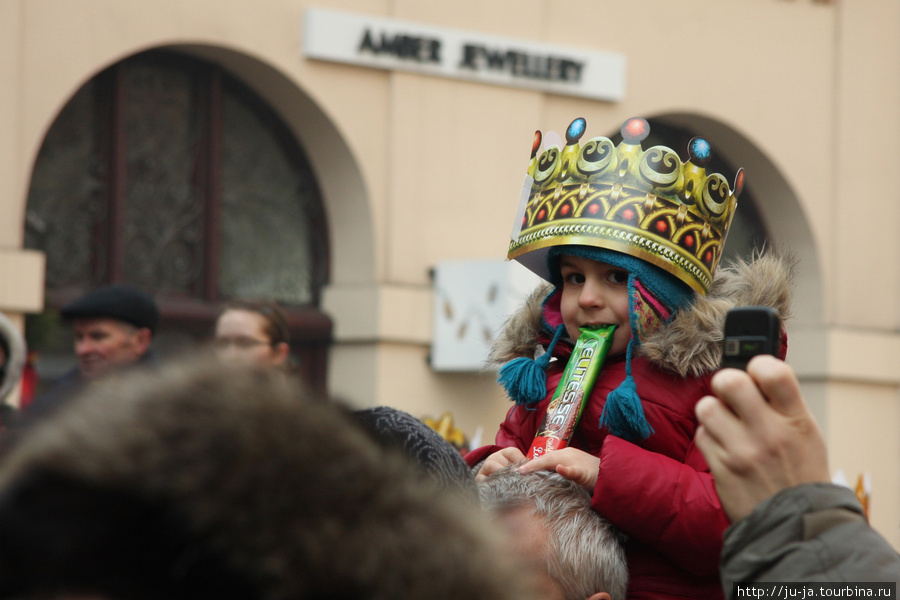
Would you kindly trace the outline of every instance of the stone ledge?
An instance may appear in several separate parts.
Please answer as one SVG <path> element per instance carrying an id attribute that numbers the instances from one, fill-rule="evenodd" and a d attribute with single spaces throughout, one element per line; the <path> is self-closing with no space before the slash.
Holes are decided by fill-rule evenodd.
<path id="1" fill-rule="evenodd" d="M 44 302 L 44 292 L 45 256 L 42 252 L 22 249 L 0 249 L 0 309 L 12 312 L 39 313 L 43 310 Z"/>

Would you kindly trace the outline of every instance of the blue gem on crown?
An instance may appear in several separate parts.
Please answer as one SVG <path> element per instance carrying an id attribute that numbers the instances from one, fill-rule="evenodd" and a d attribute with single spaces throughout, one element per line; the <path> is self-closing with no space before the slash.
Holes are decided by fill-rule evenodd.
<path id="1" fill-rule="evenodd" d="M 694 137 L 689 144 L 688 150 L 691 162 L 704 167 L 710 160 L 712 156 L 711 145 L 706 139 L 699 137 Z"/>
<path id="2" fill-rule="evenodd" d="M 567 143 L 571 145 L 577 142 L 584 135 L 586 128 L 586 119 L 580 117 L 573 120 L 567 128 L 566 135 Z"/>

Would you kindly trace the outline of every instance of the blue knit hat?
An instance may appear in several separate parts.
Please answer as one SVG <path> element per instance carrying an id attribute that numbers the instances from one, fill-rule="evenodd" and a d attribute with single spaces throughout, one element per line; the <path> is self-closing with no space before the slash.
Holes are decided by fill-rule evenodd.
<path id="1" fill-rule="evenodd" d="M 555 289 L 544 301 L 544 305 L 561 291 L 563 284 L 559 265 L 561 255 L 572 255 L 612 265 L 629 272 L 628 285 L 631 337 L 626 352 L 626 376 L 622 383 L 608 395 L 599 423 L 600 428 L 606 426 L 612 434 L 630 440 L 647 439 L 654 431 L 646 420 L 631 369 L 633 350 L 636 344 L 640 344 L 643 337 L 654 330 L 640 316 L 648 307 L 659 319 L 657 323 L 668 322 L 676 310 L 691 303 L 695 294 L 687 285 L 668 273 L 640 259 L 615 251 L 587 246 L 565 245 L 551 248 L 548 255 L 548 266 Z M 537 359 L 519 358 L 509 362 L 501 368 L 498 381 L 504 386 L 513 400 L 530 408 L 546 396 L 546 370 L 555 345 L 565 331 L 565 324 L 553 326 L 545 322 L 545 328 L 553 332 L 553 338 L 545 353 Z"/>

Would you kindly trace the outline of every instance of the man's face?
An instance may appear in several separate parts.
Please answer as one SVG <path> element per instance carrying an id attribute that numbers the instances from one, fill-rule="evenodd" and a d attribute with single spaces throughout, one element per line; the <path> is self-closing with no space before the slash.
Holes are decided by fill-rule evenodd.
<path id="1" fill-rule="evenodd" d="M 95 318 L 93 319 L 79 319 L 74 322 L 75 350 L 80 372 L 84 377 L 91 378 L 101 375 L 116 367 L 132 363 L 139 359 L 148 349 L 151 337 L 149 329 L 140 329 L 118 320 L 105 318 Z"/>

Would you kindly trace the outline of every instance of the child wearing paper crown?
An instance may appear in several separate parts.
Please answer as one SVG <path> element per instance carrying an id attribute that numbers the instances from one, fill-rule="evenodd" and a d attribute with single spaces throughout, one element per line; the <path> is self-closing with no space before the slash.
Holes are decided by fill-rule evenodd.
<path id="1" fill-rule="evenodd" d="M 520 209 L 521 228 L 514 232 L 509 254 L 553 284 L 539 289 L 509 321 L 493 350 L 492 359 L 503 364 L 499 379 L 516 403 L 500 426 L 495 444 L 474 450 L 465 457 L 480 479 L 509 464 L 524 461 L 565 369 L 581 326 L 616 325 L 611 346 L 568 447 L 547 452 L 520 468 L 554 470 L 591 490 L 593 508 L 625 533 L 630 576 L 628 599 L 722 598 L 718 569 L 722 535 L 728 523 L 716 494 L 708 466 L 693 442 L 697 425 L 693 405 L 710 392 L 709 380 L 720 364 L 723 320 L 728 309 L 741 305 L 767 305 L 788 317 L 793 261 L 770 253 L 715 271 L 743 182 L 743 170 L 738 171 L 733 191 L 721 175 L 704 171 L 710 155 L 708 142 L 698 137 L 691 141 L 687 163 L 667 147 L 641 148 L 650 124 L 636 117 L 625 122 L 619 146 L 600 136 L 579 144 L 587 125 L 583 118 L 574 120 L 567 130 L 565 148 L 549 147 L 538 157 L 541 135 L 537 132 L 532 153 L 530 194 Z M 786 338 L 782 335 L 782 358 L 786 350 Z"/>

